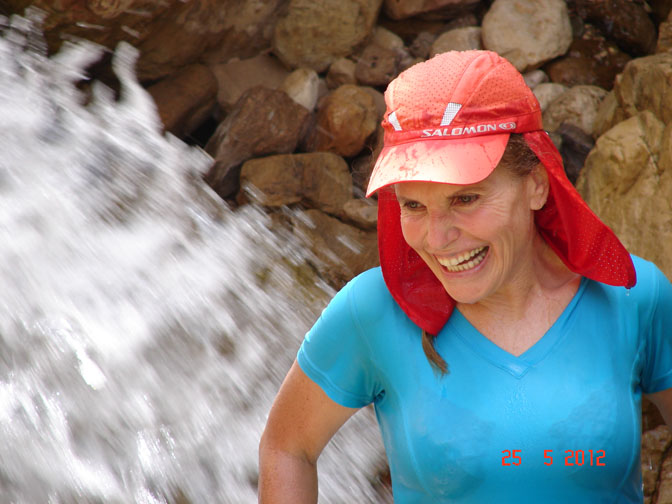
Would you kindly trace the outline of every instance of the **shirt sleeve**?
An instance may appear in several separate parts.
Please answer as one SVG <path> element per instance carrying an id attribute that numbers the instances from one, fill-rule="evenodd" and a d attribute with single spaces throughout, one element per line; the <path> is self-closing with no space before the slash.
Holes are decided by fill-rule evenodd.
<path id="1" fill-rule="evenodd" d="M 371 403 L 380 390 L 377 382 L 376 373 L 366 339 L 356 318 L 352 305 L 358 285 L 358 276 L 341 290 L 331 301 L 314 325 L 306 335 L 297 355 L 298 364 L 306 375 L 321 387 L 332 400 L 346 407 L 359 408 Z"/>
<path id="2" fill-rule="evenodd" d="M 656 298 L 654 304 L 646 344 L 646 364 L 644 368 L 642 379 L 642 388 L 645 393 L 652 393 L 667 389 L 672 387 L 672 286 L 669 281 L 659 269 L 655 268 L 654 282 L 651 287 Z"/>

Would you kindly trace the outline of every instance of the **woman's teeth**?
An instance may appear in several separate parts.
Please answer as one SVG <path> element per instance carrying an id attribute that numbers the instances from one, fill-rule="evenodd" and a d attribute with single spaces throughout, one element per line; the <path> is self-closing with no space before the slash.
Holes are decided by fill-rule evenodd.
<path id="1" fill-rule="evenodd" d="M 449 271 L 453 272 L 464 271 L 472 268 L 478 265 L 485 258 L 487 251 L 487 247 L 483 246 L 461 254 L 451 259 L 437 259 L 439 263 Z"/>

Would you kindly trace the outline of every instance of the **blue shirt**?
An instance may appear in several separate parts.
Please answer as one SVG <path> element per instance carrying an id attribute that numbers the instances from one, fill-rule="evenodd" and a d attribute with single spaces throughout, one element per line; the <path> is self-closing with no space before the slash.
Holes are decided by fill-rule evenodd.
<path id="1" fill-rule="evenodd" d="M 429 365 L 421 346 L 421 333 L 394 301 L 385 286 L 379 267 L 357 276 L 336 295 L 307 335 L 298 353 L 298 364 L 337 403 L 352 408 L 374 403 L 391 472 L 395 503 L 487 503 L 491 502 L 598 503 L 639 503 L 643 502 L 640 460 L 641 426 L 641 394 L 672 388 L 672 286 L 655 265 L 633 256 L 639 280 L 634 288 L 613 287 L 583 278 L 577 293 L 553 326 L 536 344 L 516 358 L 480 334 L 456 309 L 434 343 L 449 367 L 449 374 L 442 377 Z"/>

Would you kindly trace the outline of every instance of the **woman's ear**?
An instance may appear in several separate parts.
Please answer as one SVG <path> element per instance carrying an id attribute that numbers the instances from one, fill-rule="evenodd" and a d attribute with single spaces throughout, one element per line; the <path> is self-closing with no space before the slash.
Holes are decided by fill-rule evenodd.
<path id="1" fill-rule="evenodd" d="M 542 163 L 538 163 L 532 170 L 529 175 L 530 179 L 530 206 L 531 210 L 539 210 L 544 206 L 548 197 L 549 187 L 548 175 L 545 167 Z"/>

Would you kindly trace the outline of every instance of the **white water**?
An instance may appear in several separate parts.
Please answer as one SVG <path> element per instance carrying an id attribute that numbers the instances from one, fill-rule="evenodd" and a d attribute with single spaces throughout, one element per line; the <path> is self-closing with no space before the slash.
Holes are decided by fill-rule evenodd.
<path id="1" fill-rule="evenodd" d="M 294 279 L 292 266 L 305 262 L 304 249 L 288 237 L 271 234 L 267 216 L 250 206 L 232 213 L 199 178 L 211 161 L 206 154 L 162 133 L 154 104 L 133 77 L 134 49 L 120 45 L 115 54 L 115 70 L 123 86 L 118 102 L 106 87 L 94 84 L 90 104 L 74 84 L 85 76 L 83 68 L 99 57 L 99 49 L 87 44 L 70 45 L 48 60 L 30 22 L 18 17 L 0 22 L 5 28 L 0 39 L 0 503 L 256 503 L 257 445 L 271 401 L 306 331 L 331 293 L 316 296 L 301 288 Z M 368 410 L 356 415 L 320 458 L 322 502 L 382 502 L 370 484 L 382 460 L 379 435 Z"/>

